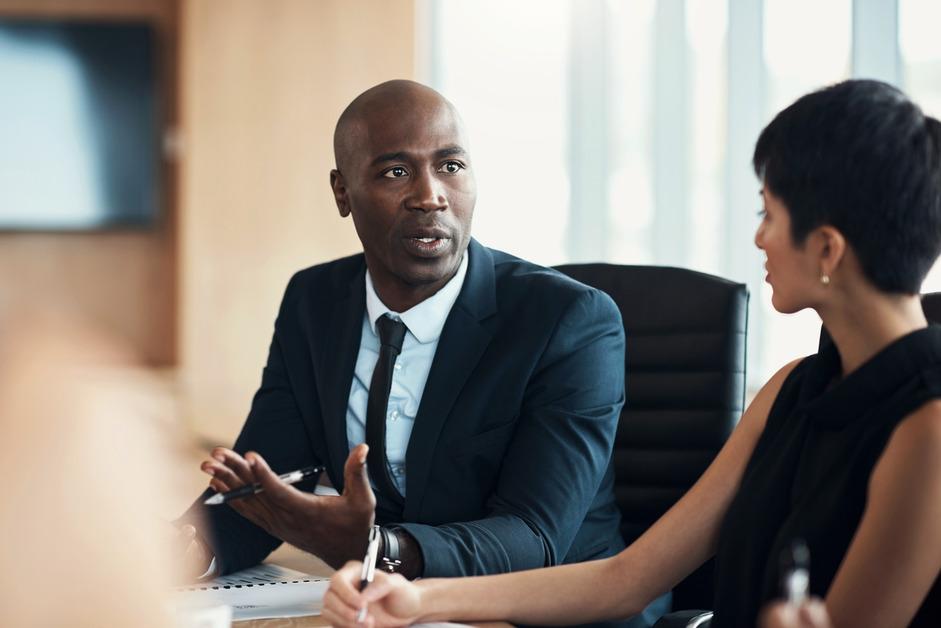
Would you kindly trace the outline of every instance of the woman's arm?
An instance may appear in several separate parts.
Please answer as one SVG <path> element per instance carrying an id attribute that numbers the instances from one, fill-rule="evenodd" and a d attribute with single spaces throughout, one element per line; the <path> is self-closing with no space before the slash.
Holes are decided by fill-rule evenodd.
<path id="1" fill-rule="evenodd" d="M 931 401 L 910 415 L 896 428 L 870 478 L 867 506 L 857 531 L 826 598 L 826 604 L 833 626 L 858 628 L 903 626 L 908 625 L 941 570 L 941 432 L 941 401 Z"/>
<path id="2" fill-rule="evenodd" d="M 633 615 L 641 611 L 650 601 L 670 589 L 713 554 L 724 515 L 738 487 L 744 468 L 765 425 L 770 408 L 785 378 L 797 364 L 796 360 L 779 371 L 758 393 L 724 447 L 697 483 L 659 520 L 631 546 L 614 557 L 596 561 L 490 576 L 455 579 L 431 579 L 410 583 L 400 578 L 381 578 L 362 595 L 358 592 L 358 568 L 354 563 L 336 574 L 325 602 L 325 614 L 336 626 L 353 625 L 359 608 L 369 601 L 369 613 L 376 626 L 402 625 L 416 619 L 428 620 L 451 619 L 470 621 L 505 619 L 514 623 L 549 625 L 570 625 Z"/>

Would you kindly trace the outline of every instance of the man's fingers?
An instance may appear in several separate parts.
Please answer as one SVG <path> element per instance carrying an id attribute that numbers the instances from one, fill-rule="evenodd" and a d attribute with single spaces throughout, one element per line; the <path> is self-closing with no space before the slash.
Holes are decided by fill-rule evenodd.
<path id="1" fill-rule="evenodd" d="M 246 461 L 252 467 L 255 478 L 264 487 L 264 493 L 259 495 L 269 502 L 282 507 L 295 504 L 300 492 L 284 482 L 272 471 L 263 457 L 256 452 L 246 452 Z"/>
<path id="2" fill-rule="evenodd" d="M 201 465 L 201 469 L 213 478 L 220 481 L 231 489 L 243 486 L 245 483 L 234 470 L 230 468 L 225 464 L 216 459 L 205 460 Z"/>
<path id="3" fill-rule="evenodd" d="M 351 450 L 344 467 L 344 487 L 343 496 L 348 498 L 355 503 L 360 504 L 372 510 L 375 506 L 375 498 L 370 485 L 366 465 L 366 460 L 368 452 L 368 446 L 364 444 L 359 444 Z"/>
<path id="4" fill-rule="evenodd" d="M 257 481 L 253 472 L 251 465 L 239 454 L 229 449 L 221 447 L 216 447 L 212 453 L 213 459 L 219 462 L 236 474 L 243 484 L 252 484 Z"/>
<path id="5" fill-rule="evenodd" d="M 209 483 L 209 486 L 218 493 L 224 493 L 232 490 L 232 487 L 217 478 L 213 478 Z"/>

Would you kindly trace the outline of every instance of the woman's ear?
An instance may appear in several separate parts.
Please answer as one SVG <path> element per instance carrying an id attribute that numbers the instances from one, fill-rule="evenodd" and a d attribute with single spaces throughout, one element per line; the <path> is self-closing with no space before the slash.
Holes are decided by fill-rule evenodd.
<path id="1" fill-rule="evenodd" d="M 847 249 L 847 241 L 841 232 L 832 226 L 824 225 L 816 229 L 813 235 L 814 245 L 818 256 L 821 276 L 832 276 L 843 262 Z"/>

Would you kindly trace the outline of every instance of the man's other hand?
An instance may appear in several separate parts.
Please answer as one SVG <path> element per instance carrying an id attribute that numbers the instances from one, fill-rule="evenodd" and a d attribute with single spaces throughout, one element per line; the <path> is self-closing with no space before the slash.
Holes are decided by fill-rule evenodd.
<path id="1" fill-rule="evenodd" d="M 178 527 L 174 525 L 172 529 L 173 538 L 172 545 L 176 549 L 181 564 L 182 578 L 187 582 L 192 582 L 206 575 L 214 555 L 200 537 L 195 527 L 189 524 L 185 524 Z"/>
<path id="2" fill-rule="evenodd" d="M 260 455 L 254 452 L 247 452 L 244 458 L 234 451 L 224 448 L 213 449 L 212 459 L 203 462 L 201 469 L 211 476 L 210 486 L 218 492 L 226 492 L 258 481 L 264 488 L 264 492 L 227 503 L 236 511 L 274 536 L 316 555 L 335 568 L 354 558 L 361 559 L 365 548 L 369 529 L 374 520 L 375 498 L 370 487 L 366 467 L 367 445 L 361 444 L 351 450 L 344 469 L 344 492 L 338 496 L 318 496 L 298 490 L 280 480 Z"/>

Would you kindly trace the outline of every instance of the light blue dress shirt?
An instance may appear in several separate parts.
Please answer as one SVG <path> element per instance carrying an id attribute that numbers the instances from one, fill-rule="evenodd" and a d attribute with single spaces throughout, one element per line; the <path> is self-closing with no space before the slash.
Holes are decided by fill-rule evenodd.
<path id="1" fill-rule="evenodd" d="M 402 350 L 395 363 L 387 411 L 386 434 L 386 452 L 393 480 L 402 495 L 406 495 L 406 478 L 405 457 L 412 429 L 444 324 L 462 288 L 468 264 L 466 253 L 454 277 L 434 295 L 402 313 L 393 312 L 378 298 L 368 268 L 366 274 L 366 310 L 364 314 L 361 340 L 348 403 L 346 427 L 349 448 L 365 441 L 366 412 L 370 384 L 379 353 L 379 340 L 375 326 L 376 319 L 385 314 L 402 321 L 407 328 Z"/>

